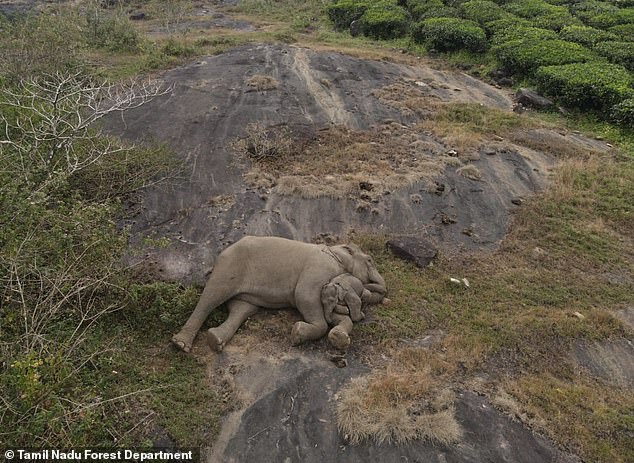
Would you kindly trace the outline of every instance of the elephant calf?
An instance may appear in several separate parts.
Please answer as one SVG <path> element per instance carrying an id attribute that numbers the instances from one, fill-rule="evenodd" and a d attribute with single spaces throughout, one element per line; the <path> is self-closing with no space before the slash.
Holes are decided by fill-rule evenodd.
<path id="1" fill-rule="evenodd" d="M 379 302 L 378 298 L 374 297 L 370 291 L 365 288 L 362 282 L 351 274 L 343 274 L 336 277 L 323 287 L 321 293 L 321 298 L 326 320 L 333 327 L 328 334 L 328 338 L 331 344 L 338 349 L 345 350 L 350 344 L 349 334 L 352 330 L 353 322 L 358 322 L 365 318 L 362 308 L 368 305 Z"/>
<path id="2" fill-rule="evenodd" d="M 223 324 L 207 331 L 207 340 L 212 349 L 221 351 L 243 322 L 261 307 L 273 309 L 289 307 L 297 308 L 305 321 L 295 322 L 291 334 L 291 343 L 296 344 L 322 337 L 328 330 L 321 298 L 321 289 L 339 275 L 349 274 L 361 282 L 370 295 L 366 297 L 370 303 L 377 303 L 383 300 L 386 290 L 384 280 L 375 267 L 372 258 L 353 245 L 324 246 L 274 237 L 246 236 L 226 249 L 218 257 L 197 306 L 179 333 L 173 336 L 172 342 L 179 348 L 189 353 L 196 334 L 210 313 L 212 309 L 224 303 L 228 306 L 229 316 Z"/>

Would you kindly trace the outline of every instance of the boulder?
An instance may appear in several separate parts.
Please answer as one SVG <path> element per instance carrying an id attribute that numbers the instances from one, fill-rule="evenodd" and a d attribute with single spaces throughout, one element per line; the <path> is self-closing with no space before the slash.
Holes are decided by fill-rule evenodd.
<path id="1" fill-rule="evenodd" d="M 548 109 L 553 107 L 554 103 L 549 99 L 540 95 L 534 91 L 529 89 L 524 88 L 520 88 L 515 95 L 515 99 L 517 103 L 523 105 L 521 106 L 537 109 Z"/>
<path id="2" fill-rule="evenodd" d="M 437 249 L 429 242 L 424 239 L 412 236 L 403 236 L 387 240 L 386 246 L 395 256 L 412 263 L 421 268 L 427 267 L 437 255 Z"/>

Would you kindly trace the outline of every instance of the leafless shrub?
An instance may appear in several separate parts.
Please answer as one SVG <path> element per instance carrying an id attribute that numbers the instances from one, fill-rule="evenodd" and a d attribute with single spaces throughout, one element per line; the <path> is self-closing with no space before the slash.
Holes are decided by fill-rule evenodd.
<path id="1" fill-rule="evenodd" d="M 127 84 L 109 84 L 105 81 L 94 82 L 78 73 L 66 75 L 60 73 L 22 81 L 16 90 L 3 89 L 0 105 L 14 110 L 16 117 L 10 118 L 3 112 L 0 116 L 0 129 L 4 135 L 0 140 L 0 154 L 4 146 L 9 148 L 16 154 L 4 159 L 9 162 L 3 166 L 15 175 L 25 177 L 32 176 L 36 173 L 34 193 L 44 189 L 59 177 L 68 177 L 96 163 L 100 158 L 131 149 L 113 142 L 111 138 L 104 137 L 94 124 L 107 115 L 139 107 L 153 98 L 170 92 L 172 87 L 165 87 L 157 81 L 133 81 Z"/>
<path id="2" fill-rule="evenodd" d="M 258 122 L 249 124 L 245 128 L 245 137 L 235 142 L 235 148 L 239 151 L 244 153 L 253 160 L 261 162 L 266 161 L 280 160 L 286 158 L 292 153 L 293 143 L 291 131 L 285 126 L 278 126 L 266 127 L 262 124 Z"/>

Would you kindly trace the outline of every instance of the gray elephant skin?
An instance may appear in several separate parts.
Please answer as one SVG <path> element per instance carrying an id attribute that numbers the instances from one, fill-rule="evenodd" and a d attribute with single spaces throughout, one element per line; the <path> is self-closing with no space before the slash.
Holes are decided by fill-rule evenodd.
<path id="1" fill-rule="evenodd" d="M 291 342 L 295 345 L 324 336 L 328 330 L 321 299 L 321 289 L 337 276 L 348 273 L 360 280 L 371 294 L 369 303 L 377 303 L 383 300 L 386 290 L 384 280 L 377 270 L 371 257 L 354 244 L 330 246 L 311 244 L 275 237 L 263 237 L 247 236 L 224 250 L 218 257 L 197 306 L 179 333 L 173 336 L 172 342 L 183 351 L 189 352 L 196 334 L 213 309 L 224 303 L 227 304 L 229 314 L 227 319 L 221 326 L 207 330 L 207 341 L 213 350 L 220 351 L 233 336 L 242 323 L 261 308 L 273 309 L 294 307 L 298 309 L 304 321 L 295 322 L 291 334 Z"/>

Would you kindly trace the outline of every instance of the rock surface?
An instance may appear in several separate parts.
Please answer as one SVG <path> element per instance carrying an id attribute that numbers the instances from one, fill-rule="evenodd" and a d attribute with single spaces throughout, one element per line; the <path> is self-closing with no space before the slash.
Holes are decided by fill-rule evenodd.
<path id="1" fill-rule="evenodd" d="M 246 364 L 235 378 L 237 387 L 244 396 L 252 398 L 243 409 L 235 412 L 228 419 L 207 461 L 215 463 L 234 463 L 254 461 L 323 463 L 328 462 L 371 462 L 400 463 L 404 461 L 439 463 L 473 463 L 492 462 L 529 463 L 576 462 L 574 458 L 563 455 L 550 443 L 499 412 L 483 397 L 467 391 L 459 391 L 456 406 L 456 417 L 463 431 L 463 438 L 455 445 L 443 446 L 421 441 L 397 445 L 366 442 L 351 446 L 337 430 L 335 408 L 336 392 L 352 378 L 367 373 L 367 369 L 352 360 L 347 368 L 341 369 L 318 357 L 289 355 L 275 360 L 234 350 L 220 355 L 217 363 L 226 365 L 238 359 L 243 365 L 247 354 Z"/>
<path id="2" fill-rule="evenodd" d="M 577 364 L 586 369 L 593 375 L 600 378 L 609 383 L 622 387 L 628 387 L 634 389 L 634 341 L 627 339 L 622 339 L 610 341 L 590 343 L 586 342 L 579 342 L 574 346 L 572 354 Z"/>
<path id="3" fill-rule="evenodd" d="M 433 260 L 437 254 L 437 249 L 429 242 L 422 238 L 411 236 L 402 236 L 391 239 L 386 242 L 386 247 L 396 256 L 402 259 L 413 263 L 420 268 L 426 268 Z"/>
<path id="4" fill-rule="evenodd" d="M 526 107 L 543 110 L 551 108 L 555 105 L 551 100 L 538 94 L 538 93 L 532 90 L 524 88 L 520 88 L 515 95 L 516 102 Z"/>
<path id="5" fill-rule="evenodd" d="M 153 138 L 168 143 L 185 164 L 182 178 L 147 191 L 140 214 L 133 218 L 132 231 L 137 238 L 155 234 L 173 239 L 170 247 L 152 251 L 150 257 L 161 279 L 200 283 L 220 251 L 245 235 L 274 235 L 310 241 L 323 232 L 345 239 L 351 231 L 392 234 L 422 234 L 453 248 L 492 248 L 503 237 L 514 197 L 524 197 L 544 187 L 550 160 L 538 152 L 518 149 L 501 152 L 498 156 L 485 156 L 473 162 L 482 175 L 478 183 L 460 175 L 449 166 L 437 182 L 441 186 L 430 192 L 427 182 L 419 181 L 382 197 L 380 203 L 363 208 L 353 199 L 309 198 L 281 195 L 247 186 L 231 143 L 244 134 L 245 125 L 256 121 L 268 126 L 282 123 L 319 128 L 335 124 L 366 131 L 387 119 L 409 125 L 416 119 L 382 103 L 370 92 L 398 81 L 428 82 L 422 91 L 442 100 L 480 103 L 499 108 L 511 109 L 511 101 L 505 93 L 466 75 L 381 61 L 364 60 L 333 52 L 317 52 L 297 47 L 277 45 L 247 45 L 165 73 L 162 79 L 176 85 L 174 92 L 108 122 L 110 131 L 131 139 Z M 275 91 L 250 91 L 244 80 L 256 74 L 274 77 L 279 84 Z M 410 201 L 413 194 L 422 198 L 417 203 Z M 329 88 L 321 84 L 321 80 L 332 83 Z M 219 197 L 230 198 L 224 202 L 215 201 Z M 465 229 L 473 230 L 469 235 L 461 233 Z"/>

